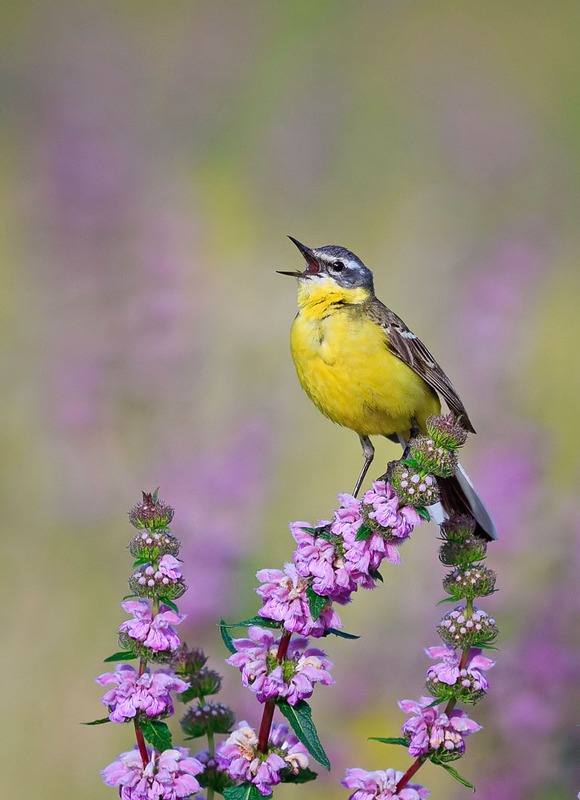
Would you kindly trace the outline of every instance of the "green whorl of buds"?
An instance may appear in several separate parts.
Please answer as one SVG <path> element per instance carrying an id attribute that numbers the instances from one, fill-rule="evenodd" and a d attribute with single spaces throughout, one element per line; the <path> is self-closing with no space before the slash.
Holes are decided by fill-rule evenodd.
<path id="1" fill-rule="evenodd" d="M 428 435 L 434 442 L 436 447 L 442 447 L 446 449 L 455 449 L 462 446 L 467 441 L 468 433 L 451 411 L 448 415 L 434 415 L 427 418 L 426 425 Z"/>
<path id="2" fill-rule="evenodd" d="M 178 696 L 182 703 L 190 703 L 193 699 L 204 698 L 210 695 L 216 694 L 220 691 L 222 682 L 221 676 L 217 671 L 206 668 L 201 669 L 189 677 L 190 687 Z"/>
<path id="3" fill-rule="evenodd" d="M 189 680 L 194 675 L 204 667 L 208 659 L 201 648 L 189 648 L 183 642 L 174 655 L 172 663 L 172 668 L 174 672 L 185 680 Z"/>
<path id="4" fill-rule="evenodd" d="M 118 641 L 120 646 L 123 651 L 132 653 L 138 658 L 143 661 L 164 664 L 169 664 L 173 659 L 173 654 L 170 650 L 162 651 L 156 651 L 144 645 L 132 637 L 125 631 L 120 631 L 118 637 Z"/>
<path id="5" fill-rule="evenodd" d="M 142 492 L 142 501 L 132 508 L 129 514 L 129 520 L 132 525 L 137 528 L 145 528 L 154 529 L 165 528 L 171 523 L 174 513 L 174 509 L 157 498 L 157 491 L 150 493 Z"/>
<path id="6" fill-rule="evenodd" d="M 444 616 L 437 628 L 440 638 L 446 643 L 464 650 L 470 647 L 481 647 L 491 642 L 497 637 L 498 629 L 494 619 L 481 610 L 474 606 L 473 608 L 458 607 Z"/>
<path id="7" fill-rule="evenodd" d="M 187 589 L 186 585 L 182 577 L 175 581 L 160 573 L 156 572 L 154 568 L 149 565 L 139 568 L 129 579 L 129 587 L 132 593 L 136 596 L 161 600 L 173 600 L 177 599 L 183 595 Z"/>
<path id="8" fill-rule="evenodd" d="M 180 724 L 185 734 L 193 738 L 197 738 L 205 735 L 209 733 L 220 733 L 225 734 L 230 732 L 235 722 L 235 716 L 229 707 L 224 704 L 211 702 L 203 705 L 199 704 L 189 709 L 180 721 Z"/>
<path id="9" fill-rule="evenodd" d="M 428 677 L 426 682 L 426 686 L 431 695 L 443 701 L 456 700 L 454 701 L 469 704 L 476 704 L 487 693 L 481 687 L 477 678 L 464 669 L 461 673 L 460 679 L 454 684 L 450 685 L 439 680 L 436 676 Z"/>
<path id="10" fill-rule="evenodd" d="M 439 497 L 437 485 L 434 477 L 423 470 L 407 465 L 402 462 L 396 462 L 390 472 L 389 479 L 398 497 L 404 505 L 411 505 L 415 507 L 425 507 L 438 501 Z"/>
<path id="11" fill-rule="evenodd" d="M 459 514 L 441 524 L 440 531 L 445 541 L 440 548 L 439 557 L 443 564 L 450 566 L 460 566 L 464 567 L 484 559 L 487 551 L 487 544 L 485 540 L 474 535 L 476 524 L 472 516 Z"/>
<path id="12" fill-rule="evenodd" d="M 496 575 L 493 570 L 480 566 L 470 566 L 466 568 L 456 568 L 445 577 L 443 581 L 443 587 L 448 594 L 456 600 L 467 599 L 471 599 L 478 597 L 486 596 L 492 593 L 495 587 Z"/>
<path id="13" fill-rule="evenodd" d="M 410 457 L 420 469 L 441 477 L 448 477 L 454 475 L 457 467 L 457 455 L 455 450 L 437 446 L 434 440 L 427 436 L 419 436 L 411 441 L 410 450 Z"/>
<path id="14" fill-rule="evenodd" d="M 161 556 L 168 554 L 175 556 L 179 553 L 180 545 L 180 541 L 166 531 L 162 530 L 157 531 L 146 529 L 136 534 L 131 540 L 129 546 L 130 553 L 137 559 L 151 561 L 158 561 Z"/>
<path id="15" fill-rule="evenodd" d="M 198 752 L 195 757 L 203 764 L 204 768 L 203 772 L 196 776 L 199 783 L 202 788 L 212 788 L 217 792 L 222 795 L 224 794 L 224 789 L 234 785 L 234 781 L 229 775 L 225 769 L 219 769 L 215 757 L 210 756 L 209 750 Z"/>

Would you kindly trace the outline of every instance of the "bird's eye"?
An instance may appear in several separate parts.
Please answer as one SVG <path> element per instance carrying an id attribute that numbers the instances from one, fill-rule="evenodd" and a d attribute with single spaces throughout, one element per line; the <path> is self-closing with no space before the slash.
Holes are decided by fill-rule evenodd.
<path id="1" fill-rule="evenodd" d="M 345 266 L 343 262 L 339 260 L 336 261 L 332 264 L 334 271 L 341 272 L 344 268 Z"/>

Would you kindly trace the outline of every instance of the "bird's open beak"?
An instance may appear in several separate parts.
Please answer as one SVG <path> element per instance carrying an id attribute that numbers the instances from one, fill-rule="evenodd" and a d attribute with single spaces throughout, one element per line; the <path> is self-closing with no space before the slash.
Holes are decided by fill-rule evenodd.
<path id="1" fill-rule="evenodd" d="M 301 277 L 305 278 L 320 272 L 320 265 L 312 252 L 312 250 L 291 236 L 287 236 L 296 246 L 302 254 L 306 261 L 307 265 L 305 271 L 276 271 L 280 274 L 291 276 L 299 278 Z"/>

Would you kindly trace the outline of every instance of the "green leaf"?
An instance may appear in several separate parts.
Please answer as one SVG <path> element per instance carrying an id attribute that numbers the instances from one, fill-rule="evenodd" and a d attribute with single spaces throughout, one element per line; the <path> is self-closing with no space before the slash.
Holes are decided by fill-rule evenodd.
<path id="1" fill-rule="evenodd" d="M 109 716 L 104 718 L 100 719 L 89 722 L 85 722 L 81 723 L 80 724 L 88 726 L 92 726 L 104 724 L 110 722 Z"/>
<path id="2" fill-rule="evenodd" d="M 233 643 L 233 639 L 226 625 L 225 620 L 220 619 L 219 625 L 221 637 L 227 650 L 232 654 L 237 652 L 235 647 Z"/>
<path id="3" fill-rule="evenodd" d="M 222 620 L 223 627 L 230 628 L 248 627 L 253 625 L 257 625 L 268 628 L 277 629 L 282 627 L 281 623 L 271 619 L 257 615 L 251 618 L 237 622 L 229 623 Z"/>
<path id="4" fill-rule="evenodd" d="M 152 499 L 154 503 L 156 503 L 158 499 L 159 488 L 158 486 L 152 494 Z"/>
<path id="5" fill-rule="evenodd" d="M 355 640 L 360 638 L 360 636 L 348 633 L 339 629 L 333 628 L 329 628 L 324 632 L 323 636 L 334 635 L 338 637 L 346 639 Z"/>
<path id="6" fill-rule="evenodd" d="M 401 460 L 400 458 L 400 463 L 413 468 L 420 468 L 420 464 L 419 463 L 416 459 L 412 458 L 402 458 Z"/>
<path id="7" fill-rule="evenodd" d="M 452 597 L 448 597 L 438 601 L 437 605 L 440 605 L 446 603 L 456 603 L 460 601 L 456 598 Z"/>
<path id="8" fill-rule="evenodd" d="M 467 788 L 475 792 L 477 788 L 472 784 L 465 778 L 459 774 L 456 770 L 447 763 L 431 758 L 432 763 L 436 764 L 440 766 L 444 769 L 454 778 L 460 783 Z"/>
<path id="9" fill-rule="evenodd" d="M 151 563 L 149 558 L 142 557 L 144 558 L 140 558 L 133 562 L 133 569 L 143 565 Z"/>
<path id="10" fill-rule="evenodd" d="M 176 613 L 180 613 L 177 605 L 171 600 L 163 597 L 159 597 L 159 602 L 162 603 L 167 606 Z"/>
<path id="11" fill-rule="evenodd" d="M 166 723 L 156 720 L 144 720 L 139 723 L 140 728 L 146 741 L 159 751 L 163 751 L 172 747 L 171 733 Z"/>
<path id="12" fill-rule="evenodd" d="M 430 521 L 431 518 L 428 510 L 424 507 L 417 507 L 416 510 L 419 515 L 420 516 L 427 521 Z"/>
<path id="13" fill-rule="evenodd" d="M 309 608 L 312 619 L 315 621 L 319 618 L 328 601 L 328 597 L 321 596 L 314 591 L 311 586 L 308 586 L 306 590 L 306 595 L 309 602 Z"/>
<path id="14" fill-rule="evenodd" d="M 355 536 L 355 541 L 365 541 L 369 539 L 373 534 L 373 530 L 368 526 L 363 523 L 359 528 Z"/>
<path id="15" fill-rule="evenodd" d="M 309 752 L 321 765 L 330 771 L 330 762 L 319 739 L 312 717 L 310 706 L 303 700 L 299 701 L 295 706 L 291 706 L 286 700 L 278 700 L 277 704 L 281 712 L 289 722 L 296 735 Z"/>
<path id="16" fill-rule="evenodd" d="M 380 572 L 376 569 L 369 569 L 369 574 L 373 579 L 378 581 L 382 583 L 384 582 L 384 580 Z"/>
<path id="17" fill-rule="evenodd" d="M 302 527 L 299 529 L 312 535 L 317 535 L 317 529 L 312 527 Z"/>
<path id="18" fill-rule="evenodd" d="M 104 659 L 104 663 L 122 661 L 129 660 L 133 660 L 138 657 L 131 651 L 119 651 L 108 657 Z"/>
<path id="19" fill-rule="evenodd" d="M 295 773 L 290 769 L 286 770 L 282 770 L 280 774 L 281 782 L 286 783 L 302 784 L 317 779 L 317 773 L 307 768 L 299 770 L 299 773 Z"/>
<path id="20" fill-rule="evenodd" d="M 492 645 L 488 643 L 478 643 L 476 646 L 481 649 L 499 651 L 499 647 Z"/>
<path id="21" fill-rule="evenodd" d="M 402 737 L 369 737 L 369 740 L 392 745 L 399 745 L 408 748 L 409 744 L 408 740 Z"/>
<path id="22" fill-rule="evenodd" d="M 272 794 L 266 796 L 262 795 L 256 786 L 251 783 L 243 783 L 239 785 L 231 787 L 227 787 L 223 790 L 223 794 L 226 800 L 266 800 L 272 796 Z"/>

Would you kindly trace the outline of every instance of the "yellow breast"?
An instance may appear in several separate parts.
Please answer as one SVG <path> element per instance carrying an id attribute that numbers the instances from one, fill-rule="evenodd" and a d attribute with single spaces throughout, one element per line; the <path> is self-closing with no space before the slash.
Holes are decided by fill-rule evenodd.
<path id="1" fill-rule="evenodd" d="M 416 418 L 422 430 L 429 414 L 439 413 L 440 403 L 434 391 L 412 370 L 388 350 L 386 332 L 365 314 L 364 302 L 369 293 L 361 289 L 349 290 L 339 289 L 334 282 L 326 287 L 318 280 L 299 294 L 300 311 L 294 321 L 291 332 L 291 350 L 301 385 L 319 410 L 333 421 L 351 429 L 360 435 L 388 435 L 399 433 L 408 437 L 412 417 Z"/>

